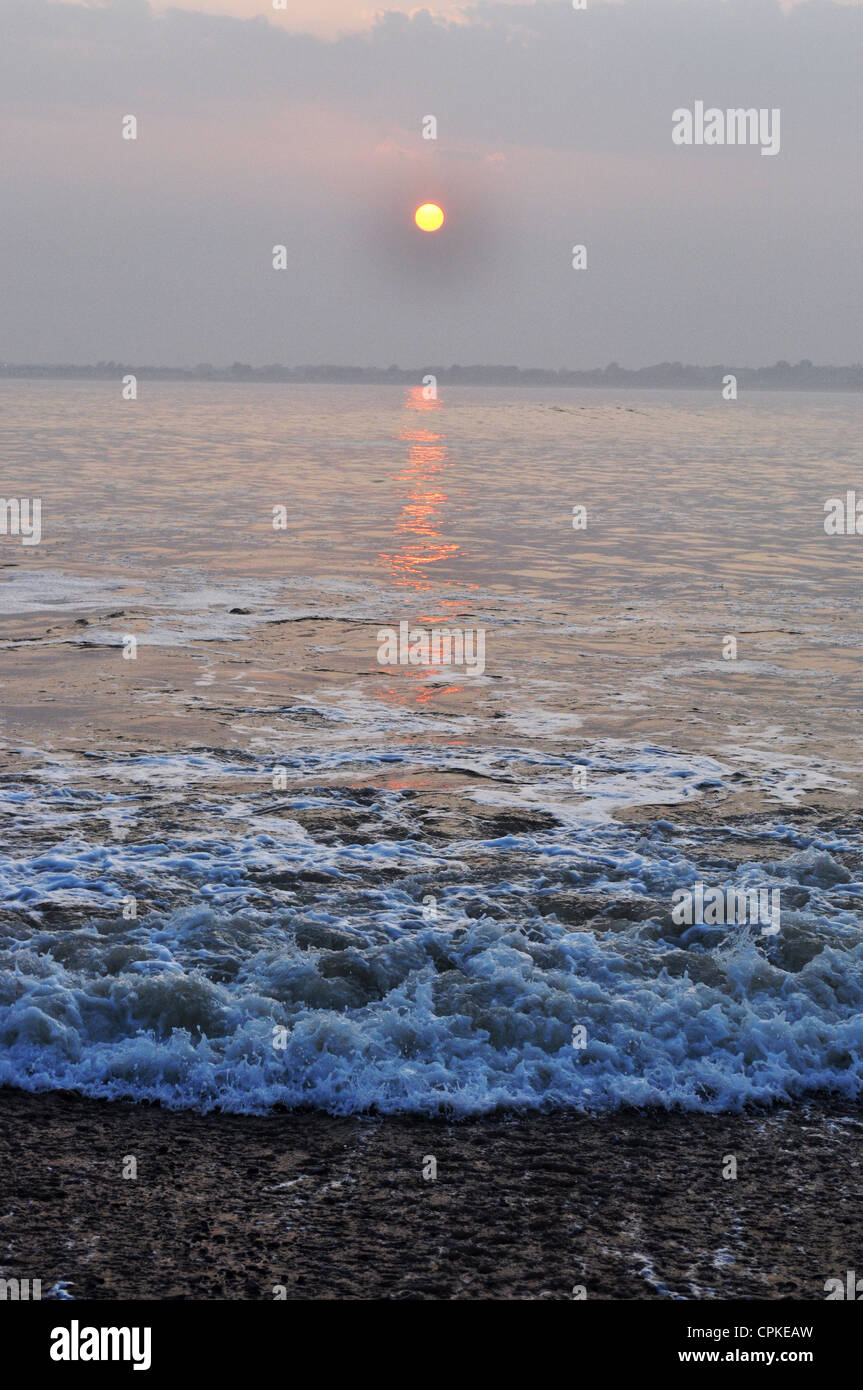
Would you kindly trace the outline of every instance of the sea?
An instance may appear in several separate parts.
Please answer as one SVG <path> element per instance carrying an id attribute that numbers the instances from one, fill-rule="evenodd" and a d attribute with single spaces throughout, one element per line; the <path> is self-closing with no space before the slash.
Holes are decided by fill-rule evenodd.
<path id="1" fill-rule="evenodd" d="M 863 854 L 861 710 L 863 535 L 826 533 L 825 506 L 859 485 L 863 402 L 852 394 L 682 392 L 141 381 L 136 400 L 124 400 L 120 381 L 1 381 L 0 540 L 0 1085 L 244 1114 L 311 1106 L 328 1112 L 473 1116 L 503 1109 L 609 1111 L 625 1106 L 728 1112 L 831 1093 L 853 1100 L 863 1088 Z M 674 896 L 697 886 L 780 891 L 780 930 L 755 922 L 678 921 Z M 483 662 L 433 662 L 421 636 L 443 630 L 482 641 Z M 16 531 L 8 499 L 40 503 L 39 539 Z M 381 661 L 387 635 L 407 631 L 412 647 Z"/>

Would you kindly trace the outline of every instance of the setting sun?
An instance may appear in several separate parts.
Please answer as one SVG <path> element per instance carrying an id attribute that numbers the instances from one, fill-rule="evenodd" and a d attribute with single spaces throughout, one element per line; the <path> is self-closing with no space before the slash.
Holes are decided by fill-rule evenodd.
<path id="1" fill-rule="evenodd" d="M 444 223 L 444 212 L 436 203 L 425 203 L 417 208 L 414 217 L 417 227 L 426 232 L 432 232 L 438 230 Z"/>

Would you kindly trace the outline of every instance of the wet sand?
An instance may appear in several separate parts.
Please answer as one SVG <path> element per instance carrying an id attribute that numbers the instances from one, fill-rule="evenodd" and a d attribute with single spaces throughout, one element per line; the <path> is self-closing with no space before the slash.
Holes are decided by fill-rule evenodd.
<path id="1" fill-rule="evenodd" d="M 841 647 L 815 651 L 806 641 L 791 655 L 784 632 L 759 633 L 759 662 L 723 663 L 701 635 L 684 638 L 640 612 L 619 630 L 602 625 L 594 635 L 544 635 L 540 662 L 519 628 L 489 628 L 487 679 L 430 680 L 424 669 L 379 667 L 376 660 L 379 618 L 243 618 L 243 639 L 175 641 L 147 646 L 146 635 L 158 616 L 144 607 L 81 613 L 78 609 L 0 616 L 0 738 L 44 748 L 71 751 L 213 748 L 290 747 L 307 742 L 310 733 L 346 733 L 326 718 L 310 719 L 308 705 L 341 706 L 356 716 L 370 700 L 393 713 L 423 720 L 425 737 L 446 745 L 456 738 L 459 718 L 471 718 L 470 746 L 492 746 L 508 739 L 558 751 L 562 736 L 571 746 L 605 738 L 635 740 L 713 756 L 743 766 L 746 783 L 755 785 L 769 767 L 805 770 L 818 791 L 851 806 L 863 787 L 863 741 L 854 722 L 860 699 L 857 654 Z M 528 671 L 541 680 L 542 708 L 526 698 Z M 123 660 L 123 635 L 141 640 L 135 660 Z M 466 609 L 460 621 L 477 621 Z"/>
<path id="2" fill-rule="evenodd" d="M 77 1299 L 271 1300 L 280 1286 L 288 1299 L 571 1299 L 576 1285 L 598 1299 L 823 1299 L 825 1281 L 859 1265 L 863 1231 L 859 1192 L 863 1107 L 833 1100 L 745 1115 L 697 1115 L 631 1110 L 600 1118 L 574 1114 L 487 1117 L 457 1123 L 411 1118 L 337 1118 L 313 1111 L 255 1117 L 208 1115 L 89 1100 L 66 1093 L 32 1095 L 4 1089 L 0 1094 L 0 1277 L 41 1278 L 43 1291 L 63 1279 Z M 137 1179 L 122 1177 L 129 1156 L 137 1159 Z M 737 1160 L 737 1180 L 722 1177 L 732 1154 Z M 437 1160 L 437 1178 L 423 1179 L 429 1156 Z"/>

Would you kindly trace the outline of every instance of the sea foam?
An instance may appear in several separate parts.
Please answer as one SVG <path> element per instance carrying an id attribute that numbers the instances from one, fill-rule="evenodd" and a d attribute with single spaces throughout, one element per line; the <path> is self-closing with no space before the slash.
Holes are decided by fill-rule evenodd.
<path id="1" fill-rule="evenodd" d="M 505 748 L 445 756 L 478 775 L 477 789 L 466 792 L 461 836 L 442 838 L 419 798 L 407 791 L 354 790 L 343 777 L 408 757 L 385 749 L 294 758 L 295 787 L 278 794 L 266 789 L 267 765 L 219 754 L 41 762 L 38 776 L 5 783 L 0 802 L 10 829 L 0 860 L 0 1081 L 28 1089 L 74 1088 L 88 1095 L 253 1113 L 306 1104 L 342 1114 L 363 1111 L 475 1114 L 501 1107 L 607 1109 L 626 1104 L 725 1110 L 828 1090 L 857 1097 L 863 1080 L 863 938 L 856 834 L 820 833 L 780 818 L 727 825 L 675 824 L 674 807 L 692 801 L 698 782 L 722 785 L 725 769 L 711 760 L 614 745 L 581 752 L 596 773 L 580 813 L 565 794 L 568 761 Z M 734 925 L 717 930 L 673 925 L 671 892 L 696 881 L 782 888 L 783 931 L 769 941 Z M 625 825 L 608 814 L 615 797 L 624 804 L 654 801 L 669 807 L 662 817 Z M 330 812 L 333 825 L 322 835 L 303 821 Z M 121 909 L 132 895 L 139 915 L 128 920 Z M 539 805 L 547 812 L 538 829 L 529 819 Z"/>

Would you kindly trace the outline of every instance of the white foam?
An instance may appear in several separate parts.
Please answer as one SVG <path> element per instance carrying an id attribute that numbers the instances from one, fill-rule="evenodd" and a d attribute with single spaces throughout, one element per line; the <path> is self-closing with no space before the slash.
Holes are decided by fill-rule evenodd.
<path id="1" fill-rule="evenodd" d="M 515 828 L 485 840 L 426 841 L 409 799 L 382 790 L 365 823 L 377 836 L 316 838 L 295 818 L 311 807 L 363 812 L 349 788 L 275 793 L 267 765 L 202 754 L 78 760 L 43 759 L 39 780 L 2 784 L 0 811 L 52 839 L 37 851 L 20 835 L 0 850 L 0 1083 L 244 1112 L 308 1103 L 341 1113 L 364 1110 L 478 1113 L 500 1106 L 607 1108 L 627 1103 L 721 1110 L 829 1089 L 859 1097 L 863 1075 L 863 890 L 849 866 L 859 862 L 859 836 L 804 832 L 781 822 L 708 829 L 707 841 L 759 837 L 771 851 L 734 869 L 734 882 L 795 890 L 780 936 L 767 943 L 734 926 L 715 933 L 673 928 L 668 908 L 675 887 L 717 877 L 699 859 L 699 828 L 675 835 L 670 820 L 632 827 L 610 819 L 607 807 L 649 797 L 672 806 L 724 772 L 714 761 L 611 741 L 582 750 L 602 815 L 564 818 L 546 832 Z M 415 748 L 404 751 L 338 749 L 297 760 L 291 775 L 318 789 L 324 772 L 355 775 L 361 766 L 433 764 L 511 780 L 474 794 L 482 805 L 555 807 L 568 760 L 504 747 L 474 752 Z M 608 923 L 595 905 L 574 929 L 564 906 L 588 901 L 613 909 Z M 76 912 L 58 931 L 43 913 L 48 906 Z M 171 820 L 171 831 L 142 838 L 141 821 Z M 141 901 L 138 920 L 123 919 L 123 899 L 131 892 Z M 121 834 L 103 844 L 93 829 L 107 820 Z M 574 1026 L 587 1029 L 587 1047 L 572 1048 Z M 272 1046 L 275 1025 L 286 1028 L 285 1050 Z"/>

